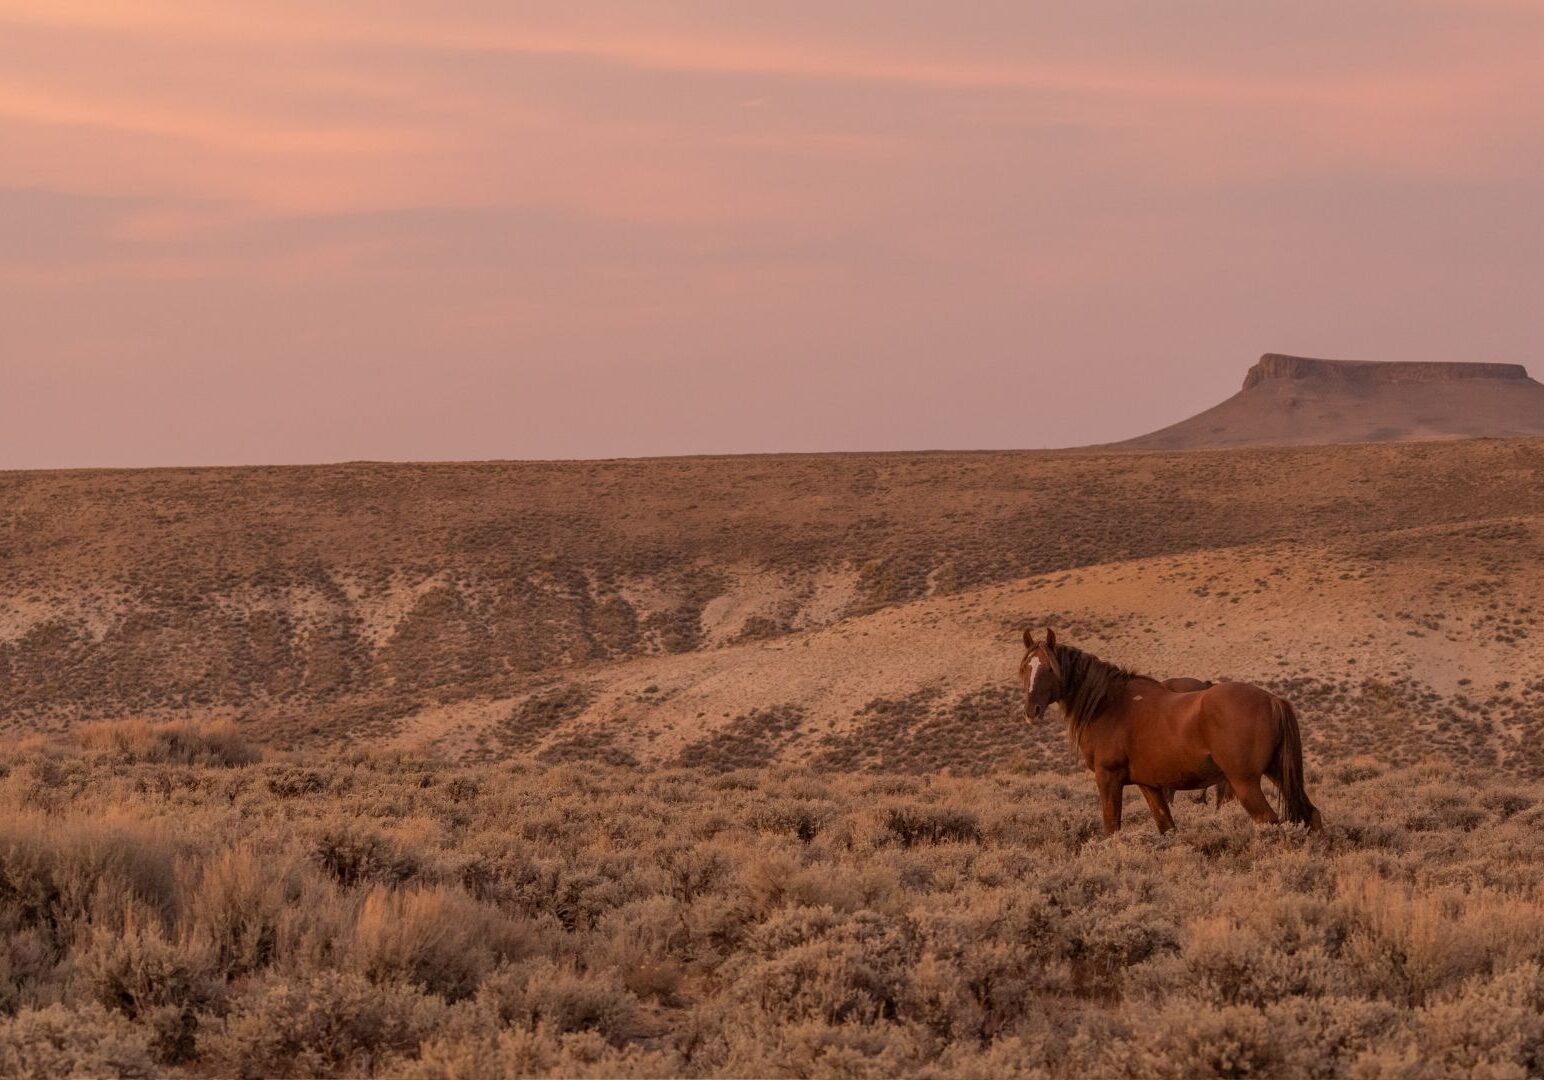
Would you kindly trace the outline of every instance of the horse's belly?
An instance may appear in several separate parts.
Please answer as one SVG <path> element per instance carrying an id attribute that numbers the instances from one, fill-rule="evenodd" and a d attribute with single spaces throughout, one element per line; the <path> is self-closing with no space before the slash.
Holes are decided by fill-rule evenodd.
<path id="1" fill-rule="evenodd" d="M 1133 769 L 1129 775 L 1130 783 L 1146 787 L 1165 788 L 1175 790 L 1196 790 L 1210 787 L 1225 778 L 1223 772 L 1214 765 L 1208 768 L 1157 770 L 1149 770 L 1143 773 Z"/>
<path id="2" fill-rule="evenodd" d="M 1129 758 L 1128 774 L 1132 782 L 1145 786 L 1189 790 L 1209 787 L 1224 776 L 1202 741 L 1187 736 L 1181 731 L 1155 731 L 1149 728 L 1149 737 L 1134 740 Z"/>
<path id="3" fill-rule="evenodd" d="M 1165 782 L 1152 782 L 1144 780 L 1133 780 L 1146 786 L 1153 786 L 1185 791 L 1209 788 L 1225 778 L 1223 771 L 1208 756 L 1203 764 L 1198 768 L 1173 775 L 1173 778 Z"/>

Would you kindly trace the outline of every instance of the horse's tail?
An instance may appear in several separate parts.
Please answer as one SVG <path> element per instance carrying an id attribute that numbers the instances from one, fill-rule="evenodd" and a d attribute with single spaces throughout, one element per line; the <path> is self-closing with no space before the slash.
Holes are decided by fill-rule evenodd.
<path id="1" fill-rule="evenodd" d="M 1281 737 L 1277 752 L 1276 774 L 1279 778 L 1286 818 L 1289 822 L 1307 825 L 1315 830 L 1321 826 L 1321 814 L 1307 796 L 1304 784 L 1304 771 L 1301 735 L 1295 712 L 1290 702 L 1278 697 L 1272 702 Z"/>

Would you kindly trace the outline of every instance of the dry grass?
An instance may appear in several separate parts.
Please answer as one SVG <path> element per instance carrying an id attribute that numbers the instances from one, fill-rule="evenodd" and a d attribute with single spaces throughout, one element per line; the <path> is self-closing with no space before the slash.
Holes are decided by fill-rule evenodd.
<path id="1" fill-rule="evenodd" d="M 1544 1071 L 1544 786 L 1492 780 L 1431 764 L 1398 770 L 1359 760 L 1310 778 L 1332 827 L 1322 838 L 1288 828 L 1254 831 L 1239 811 L 1180 806 L 1181 830 L 1163 839 L 1139 815 L 1116 841 L 1099 840 L 1091 783 L 1039 773 L 937 777 L 691 767 L 656 770 L 519 763 L 461 767 L 366 755 L 228 766 L 222 753 L 153 750 L 170 742 L 135 729 L 120 739 L 95 731 L 82 751 L 34 745 L 0 765 L 0 1070 L 4 1075 L 761 1076 L 1519 1076 Z"/>
<path id="2" fill-rule="evenodd" d="M 140 720 L 87 723 L 75 728 L 75 735 L 84 749 L 109 755 L 125 762 L 164 763 L 218 766 L 250 765 L 260 756 L 231 720 L 200 722 L 185 720 L 154 722 Z"/>

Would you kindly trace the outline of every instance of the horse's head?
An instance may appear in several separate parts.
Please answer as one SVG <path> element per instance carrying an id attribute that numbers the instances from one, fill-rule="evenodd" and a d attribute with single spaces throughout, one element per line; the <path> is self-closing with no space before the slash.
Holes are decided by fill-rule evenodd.
<path id="1" fill-rule="evenodd" d="M 1047 628 L 1044 641 L 1036 641 L 1032 629 L 1026 628 L 1022 634 L 1026 650 L 1020 665 L 1020 677 L 1025 689 L 1025 713 L 1028 720 L 1035 721 L 1041 718 L 1050 704 L 1060 698 L 1062 690 L 1060 666 L 1056 658 L 1056 641 L 1054 631 Z"/>

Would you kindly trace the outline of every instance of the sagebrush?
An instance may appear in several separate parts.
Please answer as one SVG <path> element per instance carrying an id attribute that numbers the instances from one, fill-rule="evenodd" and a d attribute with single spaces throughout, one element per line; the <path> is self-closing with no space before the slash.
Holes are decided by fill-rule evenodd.
<path id="1" fill-rule="evenodd" d="M 222 752 L 159 751 L 157 737 L 92 734 L 83 750 L 37 743 L 0 766 L 0 1067 L 3 1075 L 758 1076 L 1530 1076 L 1544 1072 L 1544 790 L 1529 781 L 1483 781 L 1436 763 L 1393 771 L 1364 759 L 1311 776 L 1330 826 L 1322 837 L 1289 827 L 1254 829 L 1239 810 L 1179 804 L 1180 830 L 1160 839 L 1145 820 L 1101 841 L 1091 784 L 1084 779 L 1009 773 L 964 777 L 513 764 L 464 767 L 370 755 L 262 760 L 221 736 Z"/>

